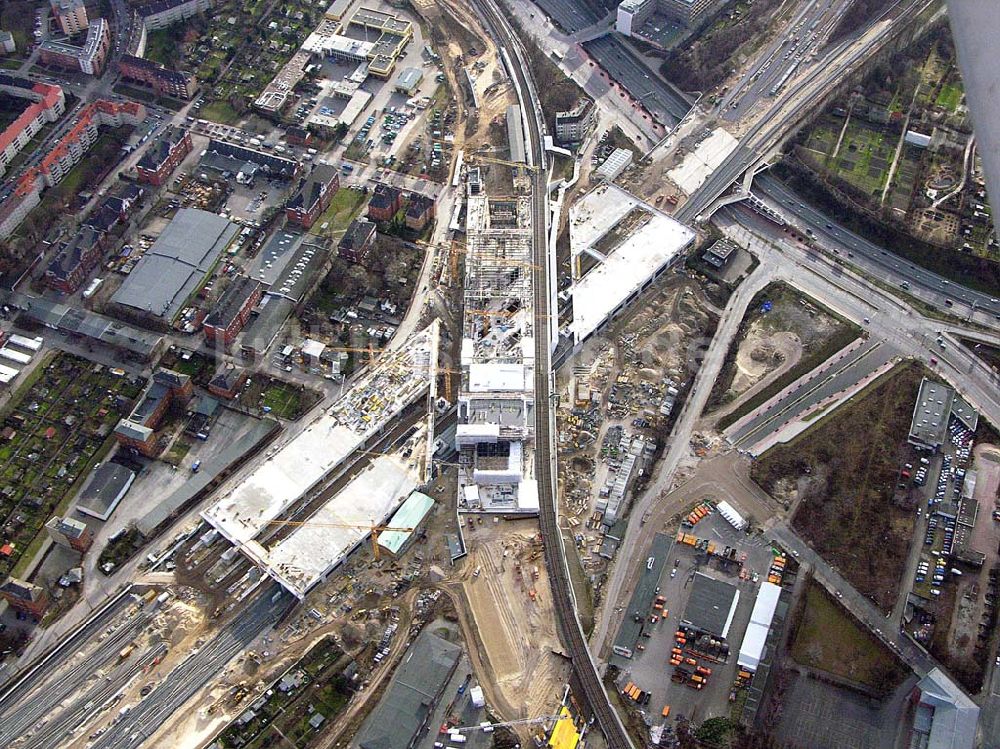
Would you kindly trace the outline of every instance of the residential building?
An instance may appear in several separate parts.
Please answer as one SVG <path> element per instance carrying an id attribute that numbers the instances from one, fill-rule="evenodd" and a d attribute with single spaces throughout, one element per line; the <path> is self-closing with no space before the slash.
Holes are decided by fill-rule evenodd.
<path id="1" fill-rule="evenodd" d="M 53 40 L 44 40 L 39 46 L 41 61 L 46 64 L 54 65 L 70 70 L 78 70 L 88 75 L 99 76 L 103 74 L 111 46 L 111 37 L 109 24 L 102 18 L 92 20 L 87 28 L 87 35 L 83 46 L 77 46 L 67 41 Z"/>
<path id="2" fill-rule="evenodd" d="M 233 281 L 223 294 L 204 321 L 203 331 L 207 342 L 226 348 L 230 346 L 249 319 L 252 311 L 261 300 L 263 293 L 263 285 L 259 282 L 241 275 Z"/>
<path id="3" fill-rule="evenodd" d="M 159 96 L 167 96 L 179 99 L 188 100 L 194 96 L 198 88 L 198 83 L 196 78 L 192 73 L 168 68 L 158 63 L 136 56 L 126 54 L 121 57 L 118 63 L 119 71 L 123 78 L 149 86 Z"/>
<path id="4" fill-rule="evenodd" d="M 586 139 L 596 120 L 596 108 L 589 99 L 581 99 L 575 108 L 567 111 L 557 112 L 555 116 L 555 135 L 558 142 L 564 144 L 572 144 L 579 143 Z"/>
<path id="5" fill-rule="evenodd" d="M 249 376 L 248 372 L 245 368 L 236 366 L 225 361 L 219 367 L 208 384 L 208 389 L 213 395 L 230 400 L 237 398 Z"/>
<path id="6" fill-rule="evenodd" d="M 433 197 L 422 195 L 418 193 L 411 193 L 405 212 L 405 222 L 408 229 L 417 232 L 423 231 L 434 218 L 436 203 Z"/>
<path id="7" fill-rule="evenodd" d="M 14 610 L 31 616 L 39 621 L 48 607 L 49 600 L 47 592 L 39 586 L 10 576 L 0 588 L 0 595 Z"/>
<path id="8" fill-rule="evenodd" d="M 159 186 L 166 183 L 175 169 L 180 165 L 186 155 L 192 151 L 193 147 L 189 131 L 181 128 L 170 126 L 153 142 L 136 164 L 136 168 L 139 182 Z"/>
<path id="9" fill-rule="evenodd" d="M 89 549 L 93 542 L 93 533 L 84 522 L 68 517 L 62 518 L 54 516 L 44 525 L 50 538 L 57 544 L 74 550 L 83 554 Z"/>
<path id="10" fill-rule="evenodd" d="M 378 222 L 390 222 L 402 207 L 403 195 L 402 191 L 390 185 L 379 183 L 374 190 L 367 209 L 367 216 L 371 219 Z"/>
<path id="11" fill-rule="evenodd" d="M 313 141 L 313 135 L 307 128 L 291 125 L 286 127 L 285 132 L 285 139 L 288 143 L 305 147 L 310 145 Z"/>
<path id="12" fill-rule="evenodd" d="M 175 402 L 186 404 L 193 396 L 193 386 L 190 376 L 162 368 L 156 371 L 129 416 L 121 420 L 115 429 L 115 436 L 119 444 L 136 450 L 149 457 L 154 457 L 158 450 L 155 433 L 171 404 Z"/>
<path id="13" fill-rule="evenodd" d="M 204 13 L 213 7 L 213 0 L 154 0 L 135 7 L 137 12 L 148 30 L 154 30 L 164 28 L 183 21 L 199 13 Z"/>
<path id="14" fill-rule="evenodd" d="M 80 33 L 88 28 L 89 22 L 84 0 L 51 0 L 51 8 L 62 32 L 68 36 Z"/>
<path id="15" fill-rule="evenodd" d="M 339 188 L 339 171 L 334 165 L 320 164 L 315 166 L 307 176 L 300 179 L 299 185 L 286 205 L 286 215 L 288 222 L 306 229 L 310 228 L 329 205 L 334 195 Z"/>
<path id="16" fill-rule="evenodd" d="M 55 122 L 65 112 L 65 96 L 60 86 L 37 82 L 0 72 L 0 91 L 10 96 L 25 100 L 26 104 L 24 109 L 0 134 L 0 177 L 6 172 L 8 166 L 16 156 L 46 124 Z"/>
<path id="17" fill-rule="evenodd" d="M 72 238 L 60 243 L 58 250 L 45 272 L 45 282 L 49 287 L 67 294 L 71 294 L 78 290 L 90 273 L 99 263 L 105 248 L 105 235 L 89 226 L 82 226 Z"/>
<path id="18" fill-rule="evenodd" d="M 360 218 L 353 220 L 338 244 L 338 256 L 348 261 L 363 264 L 375 241 L 377 235 L 375 223 L 364 219 Z"/>

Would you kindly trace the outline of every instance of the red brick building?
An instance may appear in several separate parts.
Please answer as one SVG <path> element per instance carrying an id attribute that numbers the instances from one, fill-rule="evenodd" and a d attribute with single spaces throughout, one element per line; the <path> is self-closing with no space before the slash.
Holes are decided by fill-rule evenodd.
<path id="1" fill-rule="evenodd" d="M 252 311 L 262 299 L 263 288 L 261 283 L 251 278 L 240 276 L 231 283 L 204 321 L 203 328 L 206 341 L 210 344 L 215 344 L 228 348 L 249 320 Z"/>
<path id="2" fill-rule="evenodd" d="M 105 246 L 105 235 L 89 226 L 83 226 L 72 238 L 59 244 L 58 251 L 45 272 L 45 281 L 49 287 L 67 294 L 72 294 L 78 289 L 101 260 Z"/>
<path id="3" fill-rule="evenodd" d="M 159 186 L 165 184 L 169 179 L 172 173 L 192 150 L 193 146 L 189 131 L 170 126 L 163 133 L 146 151 L 137 163 L 136 168 L 139 182 Z"/>
<path id="4" fill-rule="evenodd" d="M 249 375 L 246 369 L 224 362 L 216 371 L 213 377 L 208 384 L 209 392 L 221 398 L 233 400 L 240 394 Z"/>
<path id="5" fill-rule="evenodd" d="M 115 429 L 115 436 L 120 445 L 132 448 L 149 457 L 155 456 L 158 450 L 155 432 L 170 406 L 175 401 L 185 404 L 190 400 L 193 394 L 193 384 L 189 376 L 167 369 L 159 369 L 155 373 L 128 418 L 122 419 Z"/>
<path id="6" fill-rule="evenodd" d="M 338 244 L 338 255 L 342 258 L 351 262 L 363 264 L 377 237 L 376 226 L 373 222 L 363 219 L 355 219 L 348 228 Z"/>
<path id="7" fill-rule="evenodd" d="M 329 205 L 334 195 L 339 188 L 339 172 L 333 165 L 321 164 L 315 166 L 307 176 L 301 179 L 298 188 L 286 204 L 286 215 L 288 222 L 306 229 L 310 228 Z"/>
<path id="8" fill-rule="evenodd" d="M 32 616 L 37 620 L 41 619 L 47 608 L 49 601 L 47 592 L 43 588 L 28 582 L 23 581 L 10 576 L 0 588 L 0 596 L 16 611 Z"/>
<path id="9" fill-rule="evenodd" d="M 411 193 L 405 213 L 405 222 L 408 229 L 417 232 L 423 231 L 433 219 L 435 215 L 435 208 L 436 204 L 433 198 L 416 193 Z"/>
<path id="10" fill-rule="evenodd" d="M 179 99 L 188 100 L 194 96 L 198 88 L 197 78 L 189 72 L 174 70 L 149 60 L 131 55 L 123 55 L 118 64 L 120 74 L 123 78 L 149 86 L 158 97 L 164 95 Z"/>
<path id="11" fill-rule="evenodd" d="M 375 188 L 368 206 L 367 216 L 376 222 L 390 222 L 402 207 L 403 199 L 402 191 L 390 185 L 378 184 Z"/>

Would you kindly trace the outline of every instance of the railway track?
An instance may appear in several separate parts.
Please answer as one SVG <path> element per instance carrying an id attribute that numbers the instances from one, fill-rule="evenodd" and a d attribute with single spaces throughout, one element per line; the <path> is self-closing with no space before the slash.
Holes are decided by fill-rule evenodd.
<path id="1" fill-rule="evenodd" d="M 536 413 L 535 468 L 539 488 L 540 508 L 539 519 L 555 612 L 562 638 L 585 701 L 595 716 L 610 749 L 632 749 L 632 744 L 618 714 L 612 706 L 588 647 L 578 617 L 558 521 L 558 508 L 553 477 L 555 473 L 552 446 L 554 423 L 551 408 L 551 375 L 549 318 L 547 224 L 547 189 L 542 134 L 541 115 L 524 55 L 515 35 L 494 0 L 474 0 L 500 49 L 513 79 L 519 102 L 526 116 L 528 149 L 535 167 L 532 192 L 535 326 L 535 409 Z"/>

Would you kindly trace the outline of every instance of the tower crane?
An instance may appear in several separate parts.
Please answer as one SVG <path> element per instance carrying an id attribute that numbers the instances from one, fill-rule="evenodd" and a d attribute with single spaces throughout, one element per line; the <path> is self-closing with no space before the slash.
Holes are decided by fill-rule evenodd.
<path id="1" fill-rule="evenodd" d="M 532 718 L 498 722 L 491 723 L 487 722 L 471 726 L 456 727 L 450 730 L 455 732 L 491 729 L 512 726 L 533 724 L 559 720 L 564 716 L 552 715 Z"/>

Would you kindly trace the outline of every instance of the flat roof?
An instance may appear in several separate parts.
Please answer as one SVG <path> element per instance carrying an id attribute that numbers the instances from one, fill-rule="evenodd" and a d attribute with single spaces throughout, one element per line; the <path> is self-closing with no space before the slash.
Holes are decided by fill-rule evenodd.
<path id="1" fill-rule="evenodd" d="M 407 406 L 421 396 L 429 386 L 433 367 L 428 363 L 436 360 L 439 323 L 435 323 L 414 336 L 399 350 L 381 354 L 374 367 L 366 371 L 342 397 L 314 418 L 308 426 L 284 445 L 268 450 L 262 463 L 229 492 L 200 514 L 233 544 L 242 545 L 253 541 L 271 521 L 277 518 Z"/>
<path id="2" fill-rule="evenodd" d="M 269 286 L 273 285 L 283 273 L 304 239 L 305 235 L 301 233 L 281 230 L 273 234 L 254 259 L 247 273 L 251 277 Z"/>
<path id="3" fill-rule="evenodd" d="M 765 645 L 781 592 L 781 587 L 764 581 L 760 586 L 751 615 L 750 621 L 740 648 L 737 664 L 755 672 L 763 658 Z"/>
<path id="4" fill-rule="evenodd" d="M 722 639 L 726 639 L 739 598 L 739 590 L 731 584 L 708 576 L 702 573 L 695 573 L 688 601 L 682 620 L 685 625 Z"/>
<path id="5" fill-rule="evenodd" d="M 223 251 L 229 246 L 239 231 L 239 226 L 216 214 L 198 209 L 182 208 L 143 256 L 121 286 L 111 298 L 112 302 L 137 309 L 168 320 L 175 317 L 214 267 Z"/>
<path id="6" fill-rule="evenodd" d="M 596 244 L 637 209 L 647 214 L 644 221 L 615 247 L 600 261 L 572 286 L 573 320 L 570 326 L 577 344 L 585 340 L 616 312 L 623 303 L 643 288 L 658 271 L 679 257 L 695 238 L 694 231 L 614 185 L 606 183 L 595 188 L 570 208 L 570 231 L 571 251 L 574 257 L 593 250 Z"/>
<path id="7" fill-rule="evenodd" d="M 944 443 L 953 401 L 955 397 L 955 391 L 947 385 L 924 378 L 920 385 L 911 421 L 909 441 L 937 448 Z"/>
<path id="8" fill-rule="evenodd" d="M 416 476 L 395 457 L 382 455 L 378 457 L 308 520 L 316 525 L 299 526 L 289 535 L 270 548 L 266 548 L 256 541 L 244 546 L 246 553 L 287 589 L 301 599 L 348 555 L 355 547 L 370 536 L 367 526 L 384 522 L 417 485 Z M 334 524 L 355 525 L 359 527 L 329 527 Z"/>

